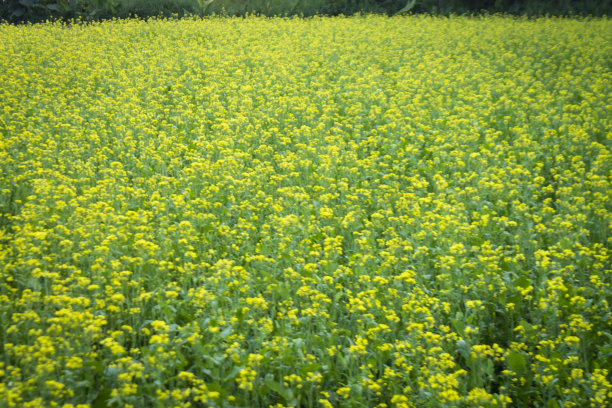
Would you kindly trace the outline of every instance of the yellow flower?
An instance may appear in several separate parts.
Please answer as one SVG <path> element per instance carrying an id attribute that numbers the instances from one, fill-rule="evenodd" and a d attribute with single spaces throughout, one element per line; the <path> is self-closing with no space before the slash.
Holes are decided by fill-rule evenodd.
<path id="1" fill-rule="evenodd" d="M 348 387 L 342 387 L 338 389 L 337 388 L 336 392 L 339 396 L 344 398 L 347 399 L 348 399 L 351 392 L 351 389 Z"/>

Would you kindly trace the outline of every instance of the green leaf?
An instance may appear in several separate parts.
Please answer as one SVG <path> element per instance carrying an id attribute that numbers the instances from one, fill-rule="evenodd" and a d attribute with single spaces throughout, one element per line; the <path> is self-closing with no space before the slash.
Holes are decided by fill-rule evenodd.
<path id="1" fill-rule="evenodd" d="M 322 367 L 320 364 L 316 363 L 311 363 L 313 364 L 308 364 L 304 366 L 299 369 L 300 375 L 305 376 L 310 372 L 314 372 L 318 370 Z"/>
<path id="2" fill-rule="evenodd" d="M 233 331 L 233 327 L 231 326 L 229 326 L 222 330 L 219 335 L 223 339 L 227 338 Z"/>
<path id="3" fill-rule="evenodd" d="M 524 320 L 522 320 L 519 322 L 520 326 L 522 326 L 527 337 L 530 338 L 536 335 L 536 331 L 534 327 L 530 324 Z"/>
<path id="4" fill-rule="evenodd" d="M 281 396 L 285 401 L 289 401 L 293 399 L 293 396 L 291 390 L 286 389 L 282 384 L 270 378 L 266 378 L 265 381 L 265 385 L 271 390 L 275 392 Z"/>
<path id="5" fill-rule="evenodd" d="M 223 380 L 225 382 L 230 381 L 235 379 L 239 372 L 245 368 L 244 366 L 234 366 L 232 370 L 230 372 Z"/>
<path id="6" fill-rule="evenodd" d="M 515 286 L 524 289 L 530 286 L 531 284 L 531 279 L 524 275 L 523 275 L 515 281 Z"/>
<path id="7" fill-rule="evenodd" d="M 526 359 L 523 354 L 516 352 L 512 352 L 508 355 L 507 360 L 508 365 L 515 373 L 521 373 L 525 371 L 527 363 Z"/>
<path id="8" fill-rule="evenodd" d="M 490 377 L 492 377 L 494 372 L 494 368 L 493 361 L 489 359 L 487 359 L 485 365 L 484 372 Z"/>
<path id="9" fill-rule="evenodd" d="M 93 400 L 92 404 L 92 408 L 106 408 L 109 406 L 108 401 L 110 398 L 111 394 L 111 390 L 110 390 L 106 388 L 102 388 L 98 393 L 97 397 Z"/>
<path id="10" fill-rule="evenodd" d="M 451 323 L 456 331 L 461 337 L 465 337 L 465 324 L 460 320 L 456 318 L 455 319 L 451 319 Z"/>
<path id="11" fill-rule="evenodd" d="M 467 360 L 470 354 L 470 347 L 468 343 L 465 340 L 461 339 L 456 342 L 457 351 L 463 358 Z"/>
<path id="12" fill-rule="evenodd" d="M 92 360 L 84 363 L 84 366 L 89 367 L 94 370 L 96 374 L 102 374 L 104 370 L 104 366 L 100 361 L 96 360 Z"/>

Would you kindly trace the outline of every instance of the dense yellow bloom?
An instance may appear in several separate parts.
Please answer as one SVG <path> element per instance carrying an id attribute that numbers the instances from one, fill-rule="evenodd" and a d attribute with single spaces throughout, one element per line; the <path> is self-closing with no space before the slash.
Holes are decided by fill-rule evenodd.
<path id="1" fill-rule="evenodd" d="M 609 406 L 612 400 L 605 347 L 612 332 L 609 316 L 612 246 L 610 120 L 612 33 L 610 19 L 525 19 L 500 16 L 435 18 L 368 16 L 327 18 L 240 18 L 117 20 L 87 24 L 0 25 L 0 320 L 3 324 L 0 366 L 0 405 L 9 407 L 98 405 L 144 407 L 154 400 L 166 406 L 368 406 L 389 407 L 504 406 L 557 401 L 560 406 Z"/>

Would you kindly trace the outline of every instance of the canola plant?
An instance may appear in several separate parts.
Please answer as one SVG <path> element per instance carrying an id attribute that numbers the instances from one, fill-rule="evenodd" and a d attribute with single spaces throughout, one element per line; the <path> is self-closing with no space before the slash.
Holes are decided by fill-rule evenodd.
<path id="1" fill-rule="evenodd" d="M 238 18 L 119 20 L 88 24 L 0 25 L 0 377 L 0 407 L 520 407 L 604 407 L 612 403 L 612 272 L 612 145 L 612 24 L 609 19 L 530 19 L 501 16 L 436 18 L 423 16 L 387 17 L 366 15 L 347 18 Z"/>

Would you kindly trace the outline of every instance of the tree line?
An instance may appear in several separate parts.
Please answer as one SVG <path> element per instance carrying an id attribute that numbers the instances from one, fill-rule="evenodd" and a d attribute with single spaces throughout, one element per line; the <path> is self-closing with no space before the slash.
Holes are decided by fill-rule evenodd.
<path id="1" fill-rule="evenodd" d="M 612 15 L 612 0 L 2 0 L 0 4 L 0 20 L 13 23 L 26 22 L 37 22 L 56 19 L 89 21 L 114 18 L 163 16 L 167 17 L 193 15 L 201 16 L 214 15 L 234 15 L 259 14 L 268 16 L 281 15 L 292 16 L 333 15 L 363 13 L 381 13 L 391 15 L 402 13 L 426 13 L 440 15 L 459 14 L 504 13 L 517 15 L 540 16 L 544 15 L 567 16 L 575 15 L 590 16 Z"/>

